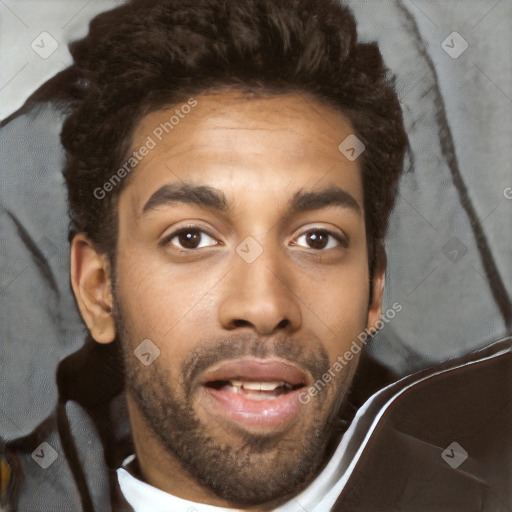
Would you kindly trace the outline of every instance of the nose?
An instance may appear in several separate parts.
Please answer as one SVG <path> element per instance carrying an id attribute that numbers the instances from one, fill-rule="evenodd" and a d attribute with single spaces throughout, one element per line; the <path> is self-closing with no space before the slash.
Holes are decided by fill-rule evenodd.
<path id="1" fill-rule="evenodd" d="M 257 334 L 262 336 L 274 334 L 281 332 L 288 334 L 295 332 L 301 327 L 302 318 L 299 300 L 293 291 L 293 276 L 290 267 L 283 258 L 274 252 L 264 249 L 261 255 L 253 263 L 248 263 L 235 253 L 233 260 L 233 267 L 227 278 L 223 283 L 222 294 L 219 306 L 219 319 L 222 327 L 227 330 L 244 329 L 251 329 Z"/>

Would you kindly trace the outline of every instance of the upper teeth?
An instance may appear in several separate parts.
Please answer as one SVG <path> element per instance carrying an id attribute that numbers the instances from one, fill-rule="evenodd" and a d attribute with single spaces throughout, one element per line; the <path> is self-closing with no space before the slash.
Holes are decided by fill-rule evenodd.
<path id="1" fill-rule="evenodd" d="M 285 386 L 290 387 L 288 384 L 283 381 L 270 381 L 260 382 L 248 381 L 234 380 L 230 380 L 231 385 L 235 387 L 242 387 L 247 390 L 266 391 L 271 391 L 279 387 Z"/>

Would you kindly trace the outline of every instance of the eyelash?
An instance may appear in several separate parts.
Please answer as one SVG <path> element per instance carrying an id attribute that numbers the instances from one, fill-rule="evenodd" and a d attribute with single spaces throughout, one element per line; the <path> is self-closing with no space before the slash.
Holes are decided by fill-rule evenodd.
<path id="1" fill-rule="evenodd" d="M 216 240 L 215 236 L 207 230 L 199 226 L 193 225 L 189 226 L 182 227 L 174 231 L 161 240 L 162 241 L 158 244 L 164 247 L 170 245 L 172 240 L 183 233 L 196 232 L 206 235 L 212 239 Z M 329 230 L 324 228 L 311 228 L 306 231 L 301 233 L 295 240 L 311 233 L 315 233 L 329 236 L 333 238 L 344 248 L 348 248 L 349 243 L 347 237 L 338 233 Z M 176 248 L 181 252 L 189 253 L 201 249 L 199 248 L 191 249 L 181 248 Z M 317 249 L 309 248 L 316 252 L 323 252 L 328 249 Z M 219 245 L 223 243 L 217 241 Z"/>
<path id="2" fill-rule="evenodd" d="M 298 238 L 305 236 L 311 233 L 315 233 L 323 235 L 327 235 L 335 239 L 339 243 L 342 248 L 348 248 L 348 239 L 347 237 L 336 232 L 334 232 L 325 228 L 311 228 L 300 234 Z M 322 252 L 328 249 L 318 249 L 315 251 Z M 314 251 L 315 249 L 310 248 Z"/>
<path id="3" fill-rule="evenodd" d="M 171 241 L 176 237 L 183 233 L 196 232 L 206 235 L 212 239 L 216 239 L 214 235 L 207 230 L 199 226 L 193 225 L 181 227 L 168 235 L 160 241 L 159 245 L 164 246 L 170 245 Z M 182 252 L 191 252 L 199 249 L 181 249 L 177 248 Z"/>

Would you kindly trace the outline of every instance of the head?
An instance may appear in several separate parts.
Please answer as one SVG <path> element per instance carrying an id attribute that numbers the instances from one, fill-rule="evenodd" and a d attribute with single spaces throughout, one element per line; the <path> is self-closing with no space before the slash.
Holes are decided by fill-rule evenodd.
<path id="1" fill-rule="evenodd" d="M 69 158 L 65 172 L 73 225 L 72 250 L 72 285 L 80 311 L 92 337 L 99 343 L 121 343 L 131 424 L 141 470 L 149 482 L 176 495 L 214 504 L 269 507 L 303 488 L 318 473 L 339 433 L 337 419 L 357 365 L 359 350 L 347 361 L 343 358 L 359 334 L 379 321 L 385 266 L 383 242 L 401 168 L 406 141 L 399 104 L 376 45 L 357 43 L 355 23 L 349 11 L 332 0 L 140 0 L 96 17 L 86 38 L 70 46 L 75 61 L 71 71 L 75 97 L 61 136 Z M 310 388 L 318 389 L 310 400 L 299 399 Z"/>

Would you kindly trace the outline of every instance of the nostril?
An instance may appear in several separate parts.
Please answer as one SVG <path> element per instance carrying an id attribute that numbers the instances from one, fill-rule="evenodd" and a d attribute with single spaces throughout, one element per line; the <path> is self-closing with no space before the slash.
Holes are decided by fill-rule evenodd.
<path id="1" fill-rule="evenodd" d="M 245 327 L 254 327 L 254 326 L 250 321 L 242 319 L 235 319 L 231 321 L 234 328 Z M 276 329 L 283 329 L 287 327 L 290 323 L 291 322 L 287 319 L 283 319 L 277 324 Z"/>
<path id="2" fill-rule="evenodd" d="M 282 329 L 288 326 L 290 322 L 289 321 L 288 319 L 282 319 L 284 320 L 280 321 L 276 328 L 278 329 Z"/>
<path id="3" fill-rule="evenodd" d="M 233 321 L 233 326 L 236 327 L 245 327 L 253 325 L 249 322 L 249 321 L 241 319 L 236 319 L 234 320 Z"/>

